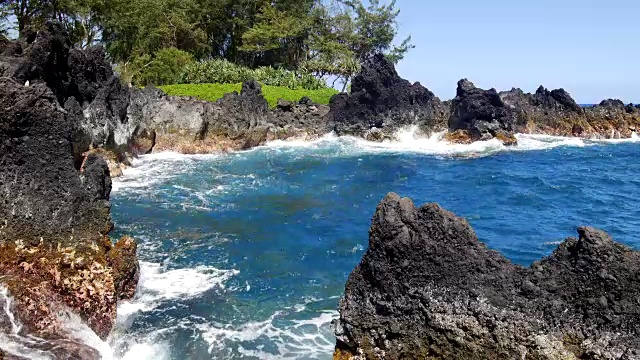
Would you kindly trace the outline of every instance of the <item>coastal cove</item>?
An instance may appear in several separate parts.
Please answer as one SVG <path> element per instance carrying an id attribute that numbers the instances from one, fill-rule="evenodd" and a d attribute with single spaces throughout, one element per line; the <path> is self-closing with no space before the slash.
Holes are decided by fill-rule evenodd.
<path id="1" fill-rule="evenodd" d="M 284 358 L 353 360 L 420 359 L 541 359 L 640 360 L 640 214 L 636 203 L 639 192 L 640 106 L 608 98 L 593 106 L 581 107 L 565 89 L 509 90 L 481 89 L 465 78 L 458 81 L 454 99 L 442 100 L 420 83 L 401 79 L 389 57 L 377 52 L 364 56 L 348 90 L 317 102 L 305 95 L 298 100 L 266 98 L 261 82 L 246 78 L 237 91 L 206 99 L 169 95 L 151 85 L 141 90 L 116 75 L 105 50 L 101 46 L 78 47 L 62 23 L 48 21 L 15 40 L 0 38 L 0 307 L 0 359 L 261 359 Z"/>
<path id="2" fill-rule="evenodd" d="M 577 225 L 590 224 L 609 231 L 616 240 L 636 248 L 640 246 L 635 230 L 640 225 L 634 199 L 640 188 L 635 175 L 640 170 L 634 160 L 640 145 L 635 139 L 620 143 L 542 136 L 518 135 L 519 147 L 506 148 L 494 140 L 467 145 L 454 145 L 423 138 L 416 139 L 408 131 L 403 142 L 380 144 L 347 137 L 327 136 L 312 142 L 276 142 L 252 150 L 223 155 L 185 155 L 161 153 L 140 157 L 122 178 L 115 180 L 112 198 L 116 233 L 130 233 L 138 238 L 142 275 L 138 295 L 132 302 L 119 305 L 120 322 L 110 340 L 117 357 L 178 359 L 188 353 L 190 358 L 277 358 L 330 359 L 335 341 L 330 322 L 338 316 L 335 310 L 344 290 L 344 282 L 367 248 L 367 232 L 375 206 L 389 190 L 412 197 L 417 204 L 434 201 L 468 219 L 482 241 L 525 267 L 551 253 L 564 238 L 575 234 Z"/>

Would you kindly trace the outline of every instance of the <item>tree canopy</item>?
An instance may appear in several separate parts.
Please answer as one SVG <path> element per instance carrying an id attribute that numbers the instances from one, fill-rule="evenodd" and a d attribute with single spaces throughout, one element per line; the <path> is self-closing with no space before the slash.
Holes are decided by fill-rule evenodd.
<path id="1" fill-rule="evenodd" d="M 385 53 L 391 61 L 398 62 L 413 46 L 409 37 L 396 42 L 399 11 L 394 0 L 384 3 L 378 0 L 112 0 L 0 0 L 0 20 L 14 19 L 16 32 L 22 36 L 27 29 L 41 26 L 48 20 L 54 19 L 64 24 L 79 48 L 98 43 L 104 44 L 112 61 L 124 69 L 135 63 L 141 66 L 155 61 L 168 60 L 166 48 L 187 52 L 194 60 L 221 58 L 236 64 L 253 68 L 268 66 L 312 74 L 321 79 L 334 79 L 346 84 L 358 70 L 361 60 L 375 53 Z"/>

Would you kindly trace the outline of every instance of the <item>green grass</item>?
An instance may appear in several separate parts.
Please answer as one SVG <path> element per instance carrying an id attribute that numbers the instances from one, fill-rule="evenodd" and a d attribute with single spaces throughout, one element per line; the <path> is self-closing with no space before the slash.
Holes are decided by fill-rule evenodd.
<path id="1" fill-rule="evenodd" d="M 178 96 L 189 96 L 208 101 L 215 101 L 223 97 L 224 93 L 229 93 L 235 91 L 240 92 L 242 84 L 178 84 L 174 85 L 168 85 L 158 87 L 169 95 Z M 279 98 L 291 101 L 297 101 L 306 96 L 310 98 L 315 102 L 321 104 L 328 104 L 330 98 L 338 92 L 332 88 L 316 90 L 297 89 L 295 90 L 284 87 L 262 85 L 262 91 L 264 96 L 268 102 L 270 107 L 275 107 Z"/>

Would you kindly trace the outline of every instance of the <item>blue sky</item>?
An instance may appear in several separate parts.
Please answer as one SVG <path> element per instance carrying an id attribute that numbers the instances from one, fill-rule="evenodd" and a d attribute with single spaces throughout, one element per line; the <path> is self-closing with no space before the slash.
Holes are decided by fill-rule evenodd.
<path id="1" fill-rule="evenodd" d="M 412 81 L 419 81 L 442 99 L 455 97 L 456 82 L 464 76 L 480 87 L 502 90 L 518 87 L 533 93 L 540 84 L 550 89 L 562 87 L 569 91 L 578 103 L 596 103 L 605 98 L 618 98 L 626 102 L 640 103 L 640 0 L 610 0 L 606 1 L 584 0 L 484 0 L 397 0 L 397 6 L 401 11 L 399 18 L 399 39 L 411 34 L 415 47 L 397 67 L 401 76 Z"/>

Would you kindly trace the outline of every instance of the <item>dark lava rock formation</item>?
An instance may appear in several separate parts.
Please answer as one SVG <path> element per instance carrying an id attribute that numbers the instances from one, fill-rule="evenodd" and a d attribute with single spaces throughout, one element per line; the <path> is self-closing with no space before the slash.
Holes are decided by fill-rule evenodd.
<path id="1" fill-rule="evenodd" d="M 485 90 L 478 88 L 471 82 L 466 79 L 458 81 L 457 94 L 452 103 L 452 111 L 449 121 L 449 130 L 452 135 L 448 137 L 451 139 L 457 136 L 461 136 L 460 141 L 466 138 L 466 142 L 481 140 L 487 140 L 494 137 L 507 136 L 506 134 L 513 134 L 518 119 L 518 115 L 516 109 L 507 105 L 501 98 L 495 89 Z"/>
<path id="2" fill-rule="evenodd" d="M 382 55 L 378 54 L 366 60 L 362 65 L 361 71 L 353 80 L 351 86 L 351 94 L 337 94 L 331 100 L 331 110 L 327 117 L 329 128 L 339 134 L 362 136 L 373 140 L 389 137 L 396 131 L 402 127 L 416 125 L 427 134 L 436 131 L 442 131 L 446 129 L 446 122 L 449 115 L 449 107 L 438 98 L 434 94 L 419 83 L 412 84 L 408 81 L 399 77 L 392 63 Z M 379 131 L 370 132 L 374 128 Z"/>
<path id="3" fill-rule="evenodd" d="M 113 227 L 110 216 L 111 179 L 109 169 L 102 157 L 90 154 L 78 161 L 77 147 L 78 117 L 60 104 L 89 104 L 85 110 L 94 105 L 106 87 L 99 85 L 100 71 L 92 67 L 77 71 L 62 33 L 51 24 L 48 31 L 40 32 L 33 40 L 13 43 L 22 48 L 20 57 L 9 56 L 0 59 L 3 63 L 10 62 L 8 76 L 0 77 L 0 286 L 7 289 L 14 299 L 11 311 L 22 325 L 21 329 L 9 329 L 11 336 L 33 335 L 59 343 L 51 351 L 62 358 L 89 358 L 97 356 L 95 351 L 72 339 L 63 314 L 76 314 L 102 338 L 106 338 L 115 322 L 117 299 L 131 298 L 137 285 L 138 269 L 134 242 L 128 237 L 114 245 L 107 235 Z M 91 49 L 79 55 L 90 56 L 99 50 Z M 116 109 L 114 100 L 109 107 L 110 111 Z M 11 348 L 5 350 L 11 356 Z"/>
<path id="4" fill-rule="evenodd" d="M 361 262 L 351 274 L 339 306 L 340 318 L 334 323 L 338 341 L 334 358 L 339 359 L 640 359 L 640 253 L 613 241 L 605 232 L 589 227 L 578 228 L 579 238 L 568 238 L 549 256 L 526 268 L 514 264 L 479 241 L 466 220 L 458 217 L 435 204 L 427 204 L 417 209 L 410 199 L 390 193 L 379 205 L 373 218 L 368 249 Z"/>
<path id="5" fill-rule="evenodd" d="M 497 138 L 507 145 L 516 144 L 515 133 L 522 132 L 589 137 L 629 137 L 640 125 L 640 109 L 631 105 L 624 106 L 618 101 L 610 100 L 591 108 L 581 109 L 563 89 L 549 91 L 541 87 L 535 94 L 527 94 L 518 89 L 500 93 L 477 88 L 467 80 L 459 81 L 456 99 L 443 102 L 423 86 L 400 78 L 393 66 L 382 54 L 365 59 L 359 74 L 352 81 L 351 94 L 339 94 L 332 97 L 330 106 L 314 104 L 306 98 L 294 103 L 281 100 L 275 109 L 269 109 L 258 82 L 249 81 L 244 84 L 240 93 L 231 93 L 214 102 L 201 101 L 193 98 L 168 96 L 156 88 L 138 89 L 123 86 L 105 58 L 104 50 L 100 47 L 79 50 L 72 47 L 65 32 L 53 22 L 42 31 L 31 33 L 15 42 L 0 38 L 0 76 L 12 78 L 22 84 L 45 84 L 52 92 L 60 109 L 73 129 L 73 150 L 76 169 L 80 168 L 89 154 L 99 155 L 107 161 L 112 176 L 119 176 L 131 157 L 155 151 L 172 150 L 184 153 L 206 153 L 246 149 L 279 139 L 313 139 L 332 131 L 340 135 L 356 135 L 372 141 L 393 140 L 398 130 L 415 126 L 423 136 L 449 130 L 446 139 L 455 142 L 469 142 Z"/>
<path id="6" fill-rule="evenodd" d="M 495 137 L 508 145 L 515 144 L 514 133 L 526 133 L 603 138 L 629 138 L 640 124 L 640 110 L 631 104 L 625 107 L 620 100 L 606 100 L 596 106 L 581 108 L 564 89 L 548 90 L 542 86 L 533 94 L 525 93 L 520 89 L 515 88 L 511 90 L 498 93 L 495 89 L 485 90 L 478 88 L 468 80 L 464 79 L 458 82 L 457 95 L 452 102 L 452 109 L 449 121 L 449 133 L 446 137 L 451 141 L 466 143 L 479 140 L 487 140 Z"/>

